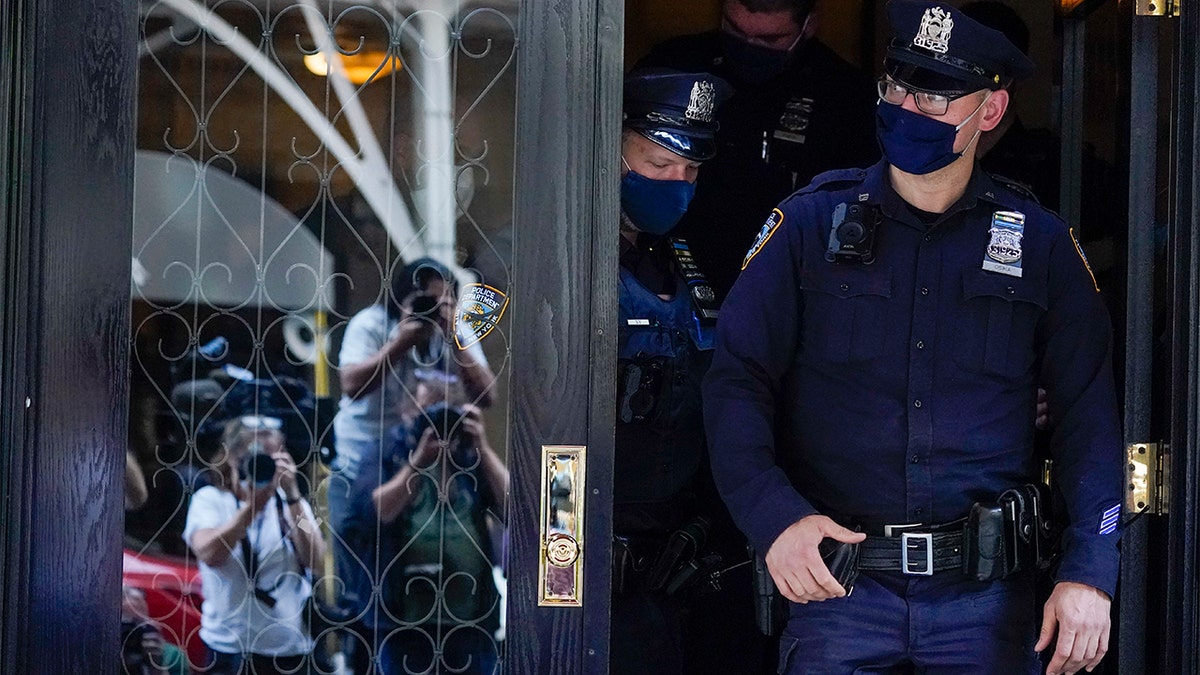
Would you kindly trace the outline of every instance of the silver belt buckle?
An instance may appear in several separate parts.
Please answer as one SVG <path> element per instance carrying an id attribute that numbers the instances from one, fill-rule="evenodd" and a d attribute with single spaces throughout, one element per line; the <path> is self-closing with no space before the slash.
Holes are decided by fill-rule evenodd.
<path id="1" fill-rule="evenodd" d="M 933 576 L 934 558 L 933 533 L 901 533 L 901 543 L 902 547 L 901 554 L 902 572 L 907 575 L 928 576 Z M 923 569 L 915 569 L 909 559 L 910 545 L 915 540 L 915 547 L 918 551 L 922 546 L 921 541 L 926 552 L 926 561 Z"/>

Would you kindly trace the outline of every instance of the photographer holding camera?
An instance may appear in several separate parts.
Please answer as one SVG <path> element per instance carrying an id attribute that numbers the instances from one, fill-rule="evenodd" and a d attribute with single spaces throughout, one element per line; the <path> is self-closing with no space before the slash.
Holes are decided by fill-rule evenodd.
<path id="1" fill-rule="evenodd" d="M 310 506 L 301 493 L 295 463 L 286 449 L 279 418 L 249 415 L 232 419 L 225 427 L 221 448 L 214 462 L 215 480 L 192 495 L 183 537 L 198 558 L 204 598 L 200 635 L 210 652 L 210 661 L 201 668 L 211 675 L 309 673 L 312 642 L 305 624 L 304 607 L 311 593 L 311 572 L 319 567 L 326 547 Z"/>
<path id="2" fill-rule="evenodd" d="M 329 514 L 336 572 L 345 591 L 338 601 L 341 611 L 353 612 L 367 600 L 355 594 L 369 591 L 372 582 L 367 576 L 369 560 L 352 554 L 345 545 L 347 520 L 352 514 L 350 503 L 355 497 L 353 488 L 364 455 L 380 456 L 387 449 L 386 432 L 401 423 L 401 409 L 412 408 L 418 375 L 439 383 L 444 395 L 464 399 L 482 407 L 490 404 L 495 377 L 478 342 L 461 351 L 454 344 L 454 317 L 457 301 L 457 283 L 449 268 L 427 257 L 413 261 L 394 273 L 386 297 L 354 315 L 346 326 L 339 357 L 341 397 L 334 423 L 336 456 L 328 490 Z M 344 650 L 355 672 L 366 672 L 368 655 L 355 651 L 356 640 L 348 639 Z"/>
<path id="3" fill-rule="evenodd" d="M 370 451 L 363 459 L 346 528 L 348 544 L 373 563 L 371 577 L 378 580 L 379 594 L 363 589 L 360 611 L 375 634 L 373 641 L 381 675 L 396 675 L 409 672 L 459 672 L 484 675 L 492 673 L 499 658 L 493 637 L 500 623 L 502 610 L 493 576 L 496 560 L 488 514 L 500 522 L 509 479 L 507 468 L 490 444 L 479 407 L 472 405 L 452 406 L 443 401 L 439 383 L 420 382 L 414 395 L 420 410 L 409 423 L 394 430 L 395 442 L 382 455 Z"/>

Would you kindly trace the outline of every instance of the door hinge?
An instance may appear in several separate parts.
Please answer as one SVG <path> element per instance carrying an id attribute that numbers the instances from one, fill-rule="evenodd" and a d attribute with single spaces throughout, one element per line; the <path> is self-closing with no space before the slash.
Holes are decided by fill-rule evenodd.
<path id="1" fill-rule="evenodd" d="M 1170 470 L 1168 446 L 1164 443 L 1137 443 L 1127 446 L 1126 481 L 1127 488 L 1125 508 L 1128 514 L 1146 512 L 1152 515 L 1167 515 L 1169 511 Z"/>
<path id="2" fill-rule="evenodd" d="M 1136 15 L 1141 16 L 1164 16 L 1177 17 L 1181 16 L 1181 10 L 1184 0 L 1136 0 Z"/>

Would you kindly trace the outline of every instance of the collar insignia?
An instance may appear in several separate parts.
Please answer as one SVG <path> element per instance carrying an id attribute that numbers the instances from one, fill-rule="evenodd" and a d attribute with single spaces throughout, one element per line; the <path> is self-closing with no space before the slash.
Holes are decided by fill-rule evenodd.
<path id="1" fill-rule="evenodd" d="M 504 292 L 481 283 L 471 283 L 463 287 L 457 309 L 455 339 L 459 349 L 465 349 L 478 342 L 488 335 L 498 324 L 507 306 L 508 298 Z"/>
<path id="2" fill-rule="evenodd" d="M 913 39 L 913 45 L 927 49 L 931 51 L 943 54 L 947 53 L 949 46 L 949 42 L 954 23 L 950 12 L 941 8 L 930 8 L 925 11 L 917 34 Z"/>
<path id="3" fill-rule="evenodd" d="M 993 214 L 992 224 L 989 230 L 990 240 L 986 248 L 986 256 L 981 267 L 985 270 L 1017 277 L 1022 277 L 1022 244 L 1025 215 L 1019 212 L 1009 211 L 998 211 Z"/>
<path id="4" fill-rule="evenodd" d="M 715 87 L 713 83 L 708 81 L 698 80 L 694 84 L 690 94 L 690 101 L 684 115 L 688 119 L 708 123 L 712 122 L 715 103 Z"/>

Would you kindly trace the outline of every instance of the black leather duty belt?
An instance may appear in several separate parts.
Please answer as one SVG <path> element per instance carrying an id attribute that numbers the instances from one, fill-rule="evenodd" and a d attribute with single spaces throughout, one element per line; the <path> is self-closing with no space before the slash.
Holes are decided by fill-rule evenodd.
<path id="1" fill-rule="evenodd" d="M 964 520 L 933 527 L 926 527 L 923 531 L 910 529 L 921 526 L 890 526 L 883 536 L 868 536 L 860 545 L 858 564 L 859 570 L 891 571 L 916 576 L 930 576 L 938 572 L 953 570 L 963 571 L 964 528 Z"/>

